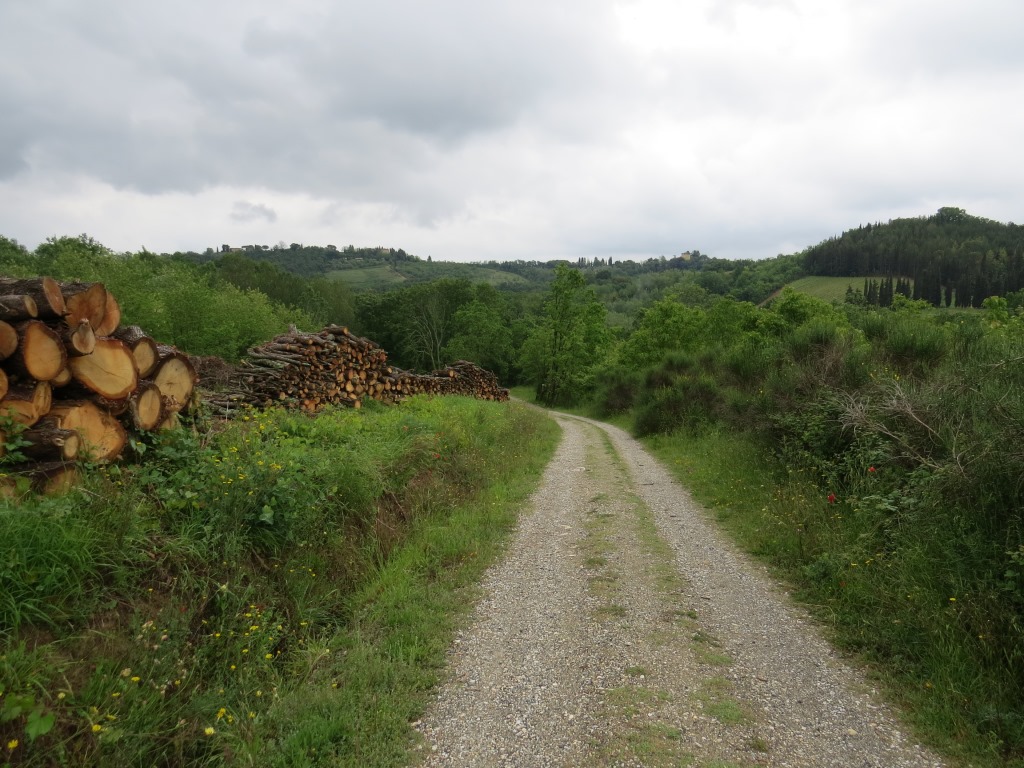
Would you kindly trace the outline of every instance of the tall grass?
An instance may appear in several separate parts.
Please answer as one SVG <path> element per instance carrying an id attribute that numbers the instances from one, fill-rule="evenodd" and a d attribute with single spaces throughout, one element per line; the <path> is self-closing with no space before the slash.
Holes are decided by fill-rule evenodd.
<path id="1" fill-rule="evenodd" d="M 60 499 L 27 499 L 0 508 L 0 744 L 11 765 L 393 765 L 415 740 L 409 722 L 421 711 L 460 613 L 472 594 L 465 587 L 497 552 L 521 502 L 553 450 L 556 426 L 521 406 L 451 398 L 417 398 L 397 406 L 326 412 L 315 418 L 283 412 L 260 412 L 210 431 L 170 433 L 140 445 L 141 463 L 97 469 L 86 486 Z"/>

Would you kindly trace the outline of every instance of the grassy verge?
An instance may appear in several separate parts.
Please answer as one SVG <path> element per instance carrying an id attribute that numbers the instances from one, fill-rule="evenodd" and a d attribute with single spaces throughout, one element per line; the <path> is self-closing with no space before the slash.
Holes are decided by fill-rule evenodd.
<path id="1" fill-rule="evenodd" d="M 878 547 L 879 527 L 892 517 L 883 509 L 873 509 L 874 498 L 829 499 L 830 490 L 807 472 L 788 469 L 769 462 L 756 444 L 743 434 L 709 433 L 697 437 L 677 435 L 653 437 L 646 443 L 747 551 L 769 562 L 830 629 L 838 645 L 858 655 L 925 740 L 947 755 L 976 767 L 1019 766 L 1020 762 L 1003 757 L 999 729 L 1013 726 L 1015 681 L 995 679 L 984 659 L 986 637 L 965 635 L 958 613 L 972 610 L 971 595 L 950 591 L 948 569 L 953 553 L 935 553 L 933 543 L 943 538 L 918 533 L 901 538 L 895 531 L 885 530 L 887 547 Z"/>
<path id="2" fill-rule="evenodd" d="M 409 723 L 422 712 L 458 620 L 473 598 L 473 582 L 501 548 L 521 502 L 536 482 L 557 441 L 557 427 L 542 415 L 515 405 L 441 398 L 415 399 L 396 407 L 325 413 L 314 419 L 289 413 L 255 413 L 216 432 L 179 433 L 141 446 L 142 464 L 96 470 L 87 486 L 63 498 L 31 500 L 0 507 L 0 765 L 393 765 L 404 761 L 415 739 Z"/>

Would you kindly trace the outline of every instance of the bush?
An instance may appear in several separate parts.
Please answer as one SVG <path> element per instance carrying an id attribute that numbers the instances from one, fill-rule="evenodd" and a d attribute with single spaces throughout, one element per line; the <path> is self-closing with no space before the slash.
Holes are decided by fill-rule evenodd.
<path id="1" fill-rule="evenodd" d="M 595 401 L 599 416 L 606 417 L 626 412 L 634 406 L 641 384 L 641 377 L 638 373 L 615 367 L 598 373 L 595 391 Z"/>
<path id="2" fill-rule="evenodd" d="M 634 433 L 640 436 L 659 434 L 669 434 L 679 429 L 694 433 L 700 432 L 716 420 L 722 403 L 720 387 L 712 375 L 700 374 L 695 376 L 684 375 L 675 379 L 671 386 L 646 391 L 639 397 L 635 413 Z"/>

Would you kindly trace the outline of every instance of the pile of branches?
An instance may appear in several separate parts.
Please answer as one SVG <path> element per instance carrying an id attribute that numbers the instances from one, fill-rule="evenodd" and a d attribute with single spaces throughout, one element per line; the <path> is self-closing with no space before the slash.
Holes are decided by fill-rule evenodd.
<path id="1" fill-rule="evenodd" d="M 110 462 L 122 454 L 131 433 L 176 426 L 178 413 L 190 404 L 198 377 L 188 357 L 172 347 L 157 343 L 136 326 L 122 327 L 119 302 L 101 283 L 58 282 L 49 277 L 19 278 L 0 277 L 0 416 L 8 420 L 6 433 L 0 433 L 0 456 L 6 459 L 0 482 L 0 495 L 15 495 L 27 484 L 44 493 L 62 490 L 75 481 L 78 461 Z"/>
<path id="2" fill-rule="evenodd" d="M 205 393 L 204 400 L 216 412 L 226 416 L 242 407 L 265 407 L 281 405 L 313 412 L 326 405 L 343 405 L 359 408 L 364 398 L 391 403 L 416 394 L 460 394 L 488 400 L 508 400 L 508 391 L 500 387 L 495 375 L 469 362 L 460 361 L 447 368 L 424 375 L 411 373 L 388 365 L 386 352 L 372 341 L 351 334 L 345 326 L 330 325 L 315 333 L 303 333 L 294 328 L 266 343 L 253 348 L 218 391 Z"/>

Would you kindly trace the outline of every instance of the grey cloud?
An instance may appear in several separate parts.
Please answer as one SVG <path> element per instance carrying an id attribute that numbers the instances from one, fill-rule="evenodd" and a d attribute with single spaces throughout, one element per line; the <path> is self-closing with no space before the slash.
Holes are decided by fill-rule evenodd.
<path id="1" fill-rule="evenodd" d="M 261 220 L 271 223 L 277 221 L 277 213 L 267 205 L 245 201 L 235 201 L 230 217 L 234 221 L 243 223 Z"/>
<path id="2" fill-rule="evenodd" d="M 38 71 L 34 89 L 10 96 L 28 120 L 29 135 L 13 154 L 0 159 L 0 173 L 23 170 L 30 155 L 36 168 L 59 168 L 92 176 L 119 187 L 153 194 L 168 190 L 194 192 L 215 185 L 261 186 L 346 200 L 396 202 L 417 222 L 438 222 L 461 205 L 455 182 L 438 169 L 467 142 L 507 130 L 549 104 L 570 114 L 573 104 L 602 93 L 603 81 L 618 77 L 605 5 L 577 0 L 555 6 L 534 0 L 497 7 L 461 0 L 424 4 L 408 0 L 381 5 L 342 3 L 321 14 L 316 3 L 290 4 L 284 17 L 278 5 L 241 3 L 141 9 L 108 0 L 87 11 L 55 1 L 19 6 L 18 18 L 30 32 L 13 53 Z M 0 7 L 0 28 L 13 11 Z M 0 104 L 9 85 L 0 77 Z"/>

